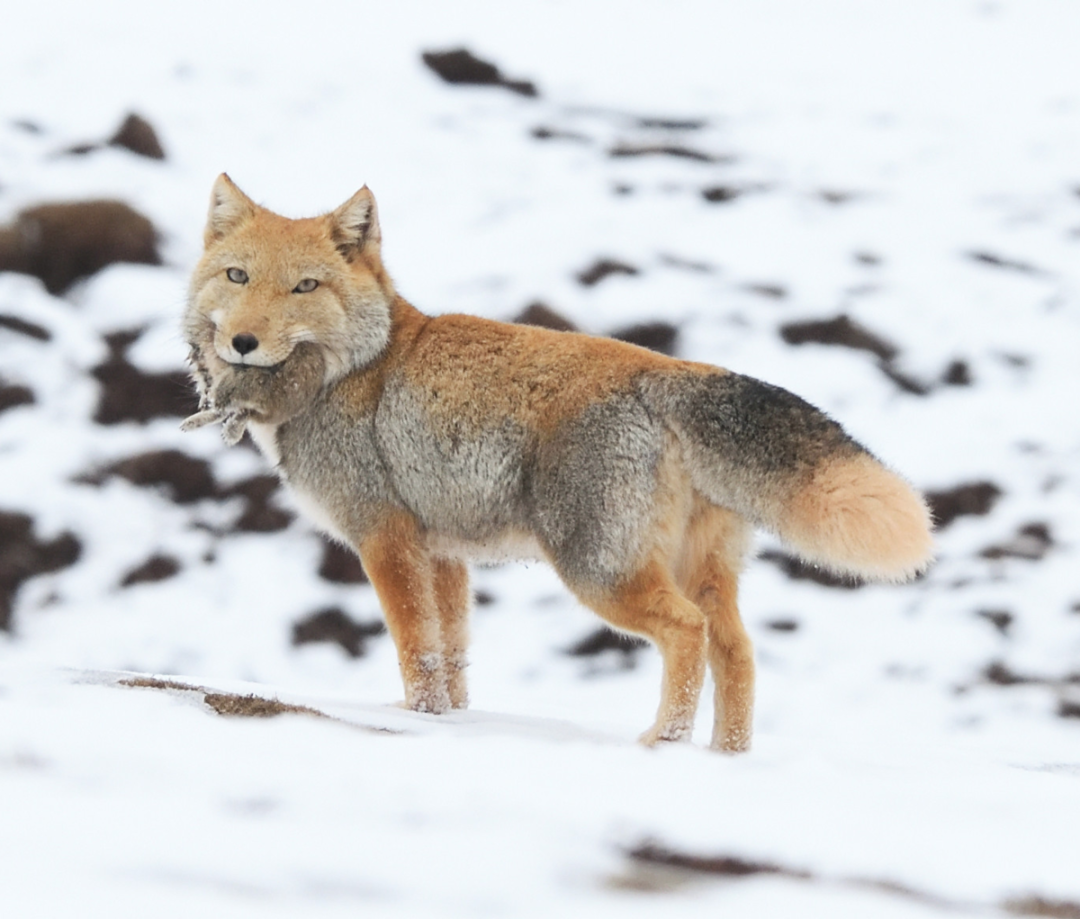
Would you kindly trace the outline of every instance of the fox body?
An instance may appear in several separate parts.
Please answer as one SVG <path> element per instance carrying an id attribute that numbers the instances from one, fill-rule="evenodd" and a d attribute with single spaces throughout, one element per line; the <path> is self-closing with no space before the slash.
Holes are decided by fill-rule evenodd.
<path id="1" fill-rule="evenodd" d="M 191 424 L 222 419 L 232 440 L 246 427 L 316 524 L 357 551 L 379 597 L 397 652 L 409 708 L 436 713 L 467 706 L 468 560 L 532 556 L 549 561 L 573 593 L 614 627 L 652 639 L 665 664 L 656 723 L 641 738 L 648 743 L 689 738 L 707 663 L 715 678 L 714 748 L 744 751 L 751 739 L 754 669 L 752 648 L 737 611 L 737 584 L 754 526 L 773 531 L 805 558 L 846 574 L 901 581 L 925 568 L 930 555 L 929 515 L 921 498 L 823 413 L 783 389 L 709 365 L 678 360 L 615 341 L 458 315 L 425 316 L 397 294 L 381 262 L 381 237 L 374 198 L 365 187 L 339 209 L 321 217 L 291 221 L 254 204 L 223 174 L 214 185 L 202 259 L 194 272 L 184 326 L 204 410 Z"/>

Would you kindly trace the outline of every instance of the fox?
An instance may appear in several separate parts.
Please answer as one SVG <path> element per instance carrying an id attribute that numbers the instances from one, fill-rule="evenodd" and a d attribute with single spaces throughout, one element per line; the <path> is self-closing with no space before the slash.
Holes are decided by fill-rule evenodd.
<path id="1" fill-rule="evenodd" d="M 756 669 L 752 644 L 739 613 L 738 584 L 756 527 L 771 532 L 805 560 L 843 575 L 887 582 L 907 581 L 925 570 L 932 557 L 931 519 L 923 497 L 823 412 L 787 390 L 720 367 L 671 357 L 620 341 L 457 314 L 425 315 L 399 294 L 384 265 L 376 200 L 366 185 L 340 207 L 320 216 L 292 220 L 255 203 L 224 173 L 213 184 L 201 258 L 193 271 L 182 326 L 201 409 L 184 423 L 187 429 L 219 421 L 229 444 L 248 433 L 315 526 L 357 553 L 378 599 L 396 650 L 407 709 L 436 714 L 466 708 L 470 599 L 468 563 L 537 558 L 551 565 L 574 597 L 615 629 L 651 640 L 662 658 L 661 694 L 655 721 L 639 738 L 646 745 L 690 740 L 708 666 L 715 686 L 711 748 L 733 754 L 750 749 Z"/>

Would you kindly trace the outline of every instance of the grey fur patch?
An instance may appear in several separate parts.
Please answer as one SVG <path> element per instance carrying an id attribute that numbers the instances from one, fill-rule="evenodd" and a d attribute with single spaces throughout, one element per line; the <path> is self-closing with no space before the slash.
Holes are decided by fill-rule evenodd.
<path id="1" fill-rule="evenodd" d="M 332 525 L 332 533 L 346 538 L 354 545 L 371 530 L 382 508 L 398 505 L 383 462 L 375 446 L 374 413 L 358 420 L 347 418 L 332 397 L 333 386 L 319 396 L 308 410 L 277 428 L 277 447 L 280 458 L 279 470 L 301 498 L 316 504 Z"/>
<path id="2" fill-rule="evenodd" d="M 535 532 L 545 545 L 560 574 L 572 585 L 609 585 L 634 570 L 645 547 L 645 538 L 653 522 L 658 468 L 664 445 L 664 429 L 635 396 L 628 393 L 591 406 L 579 416 L 560 427 L 538 450 L 529 491 L 531 516 Z"/>
<path id="3" fill-rule="evenodd" d="M 377 411 L 374 430 L 379 453 L 386 458 L 392 484 L 401 501 L 418 517 L 424 527 L 439 534 L 466 541 L 481 542 L 490 541 L 509 528 L 520 526 L 523 522 L 523 467 L 527 450 L 527 434 L 521 427 L 506 419 L 481 431 L 470 429 L 454 418 L 437 427 L 419 392 L 398 380 L 388 381 Z"/>

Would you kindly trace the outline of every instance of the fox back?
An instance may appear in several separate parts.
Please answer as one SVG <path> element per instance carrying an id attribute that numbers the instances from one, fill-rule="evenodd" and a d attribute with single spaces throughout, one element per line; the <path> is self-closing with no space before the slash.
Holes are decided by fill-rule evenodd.
<path id="1" fill-rule="evenodd" d="M 457 315 L 426 317 L 398 295 L 381 262 L 381 235 L 374 199 L 365 187 L 339 209 L 321 217 L 290 221 L 256 205 L 223 175 L 215 185 L 206 232 L 206 252 L 195 271 L 184 325 L 199 386 L 212 418 L 242 419 L 316 524 L 357 551 L 380 599 L 397 650 L 408 706 L 433 713 L 466 705 L 467 558 L 533 555 L 550 562 L 576 597 L 617 628 L 654 640 L 665 662 L 660 710 L 646 743 L 689 737 L 707 660 L 716 682 L 713 746 L 730 752 L 747 748 L 751 730 L 753 658 L 735 598 L 753 526 L 774 531 L 805 558 L 850 575 L 902 581 L 923 569 L 930 557 L 929 515 L 921 498 L 830 418 L 790 392 L 710 365 L 677 360 L 623 343 Z"/>

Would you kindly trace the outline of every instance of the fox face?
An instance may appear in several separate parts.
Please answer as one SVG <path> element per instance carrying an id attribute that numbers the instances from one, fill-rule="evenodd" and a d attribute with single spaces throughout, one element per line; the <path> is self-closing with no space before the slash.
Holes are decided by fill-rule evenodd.
<path id="1" fill-rule="evenodd" d="M 206 360 L 263 367 L 280 365 L 300 342 L 312 342 L 324 349 L 327 383 L 373 360 L 386 347 L 390 332 L 390 307 L 395 293 L 380 258 L 380 234 L 375 199 L 365 186 L 337 210 L 319 217 L 291 220 L 257 206 L 223 173 L 214 184 L 205 236 L 205 251 L 193 274 L 184 326 L 185 338 Z"/>

